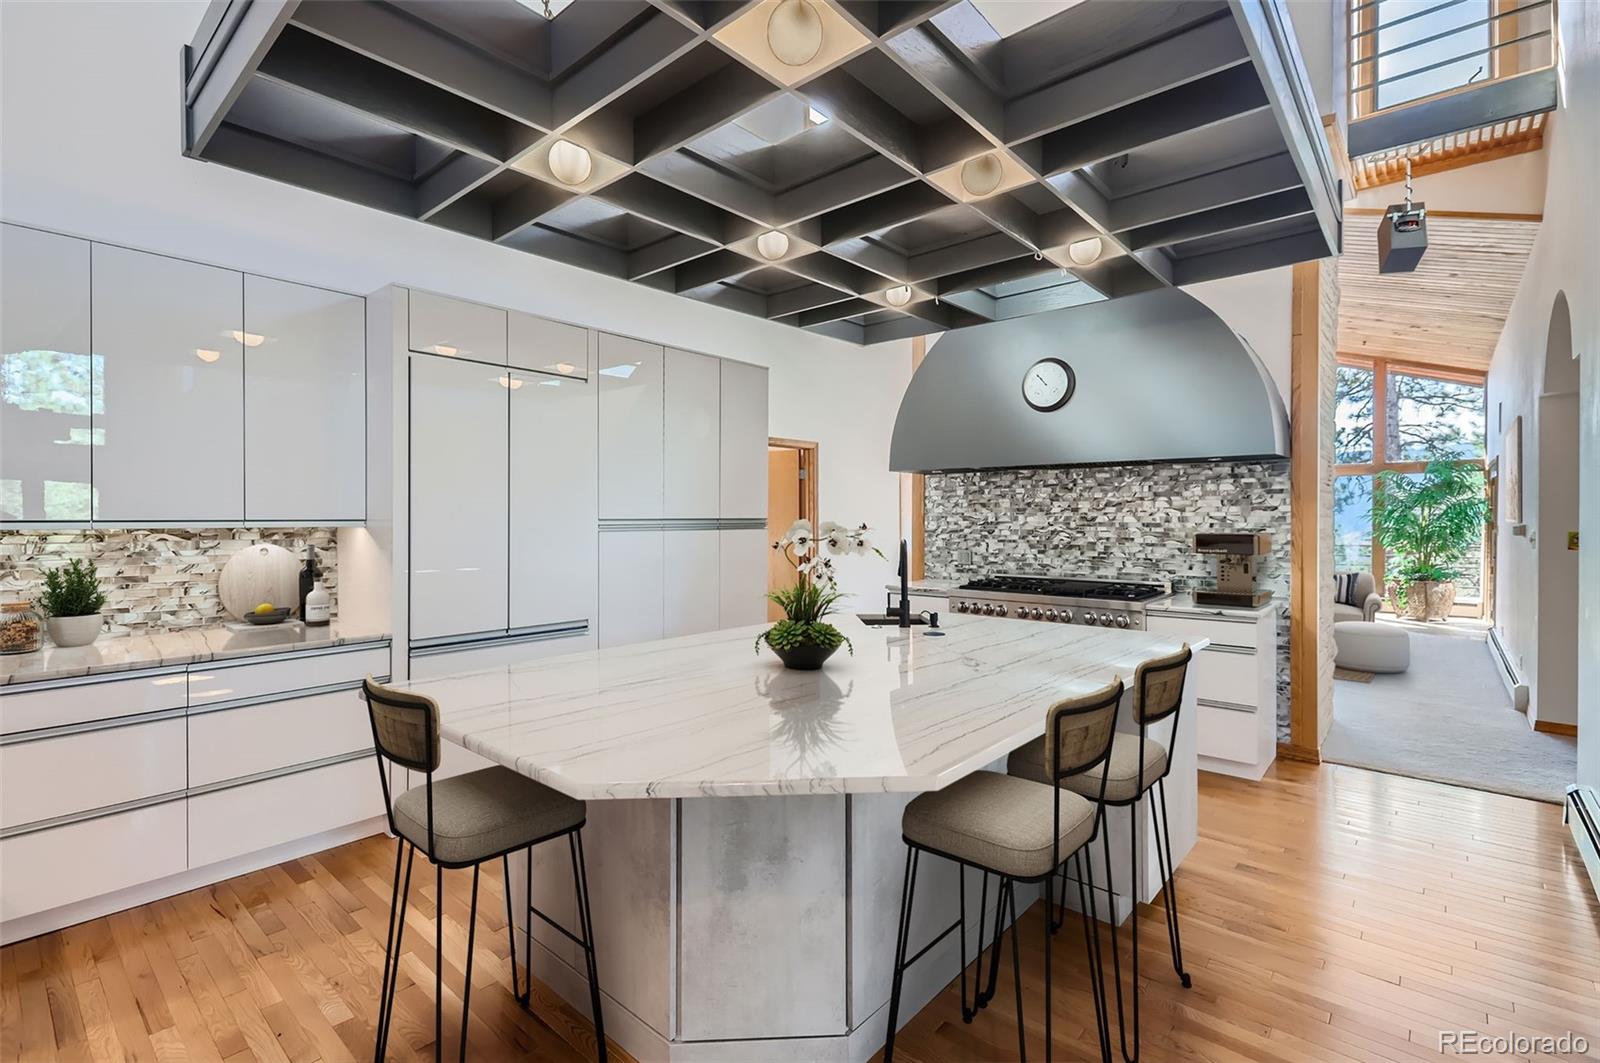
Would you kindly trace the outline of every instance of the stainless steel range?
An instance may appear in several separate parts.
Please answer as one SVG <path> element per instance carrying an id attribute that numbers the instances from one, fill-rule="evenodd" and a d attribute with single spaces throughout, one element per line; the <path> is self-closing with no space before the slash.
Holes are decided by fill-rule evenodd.
<path id="1" fill-rule="evenodd" d="M 973 580 L 950 592 L 950 607 L 954 612 L 1041 621 L 1142 630 L 1146 628 L 1145 604 L 1171 595 L 1169 584 L 1040 576 L 1000 575 Z"/>

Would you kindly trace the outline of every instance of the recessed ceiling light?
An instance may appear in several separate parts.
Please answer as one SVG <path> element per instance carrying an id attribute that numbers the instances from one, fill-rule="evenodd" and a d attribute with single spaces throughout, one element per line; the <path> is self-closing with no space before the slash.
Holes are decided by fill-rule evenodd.
<path id="1" fill-rule="evenodd" d="M 756 246 L 762 257 L 770 261 L 776 261 L 782 259 L 788 252 L 790 244 L 789 236 L 782 232 L 775 229 L 761 234 L 757 239 Z"/>
<path id="2" fill-rule="evenodd" d="M 912 290 L 907 284 L 888 289 L 883 293 L 886 301 L 891 305 L 897 307 L 902 307 L 908 304 L 912 296 Z"/>
<path id="3" fill-rule="evenodd" d="M 1105 248 L 1101 237 L 1090 237 L 1070 243 L 1067 250 L 1069 259 L 1078 266 L 1090 266 L 1099 259 Z"/>
<path id="4" fill-rule="evenodd" d="M 766 35 L 768 46 L 775 58 L 785 65 L 793 67 L 804 66 L 814 60 L 821 50 L 823 39 L 823 21 L 810 0 L 780 0 L 769 15 Z"/>
<path id="5" fill-rule="evenodd" d="M 558 140 L 549 150 L 548 161 L 551 172 L 559 182 L 569 185 L 580 185 L 589 178 L 593 170 L 593 159 L 588 150 L 567 140 Z"/>
<path id="6" fill-rule="evenodd" d="M 965 191 L 974 196 L 988 196 L 1000 185 L 1003 175 L 1003 168 L 999 158 L 993 153 L 988 153 L 969 160 L 962 165 L 960 172 L 960 182 Z"/>
<path id="7" fill-rule="evenodd" d="M 221 351 L 214 349 L 196 349 L 195 353 L 198 358 L 204 362 L 211 363 L 218 361 L 221 357 Z"/>
<path id="8" fill-rule="evenodd" d="M 806 115 L 808 124 L 814 126 L 824 124 L 829 121 L 828 116 L 822 113 L 813 107 L 808 106 Z"/>

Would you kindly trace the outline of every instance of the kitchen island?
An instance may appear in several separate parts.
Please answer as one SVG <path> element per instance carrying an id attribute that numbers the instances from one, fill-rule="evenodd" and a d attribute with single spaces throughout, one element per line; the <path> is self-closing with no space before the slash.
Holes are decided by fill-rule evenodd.
<path id="1" fill-rule="evenodd" d="M 766 651 L 752 652 L 760 625 L 594 651 L 406 685 L 439 701 L 444 738 L 589 803 L 585 837 L 607 1032 L 641 1060 L 866 1060 L 882 1043 L 904 857 L 899 818 L 906 801 L 984 767 L 1003 767 L 1007 753 L 1042 734 L 1050 702 L 1097 689 L 1118 675 L 1129 683 L 1139 662 L 1176 651 L 1178 641 L 1148 633 L 951 617 L 940 630 L 872 628 L 845 616 L 839 626 L 854 643 L 854 655 L 841 650 L 820 673 L 787 671 Z M 1193 693 L 1187 692 L 1168 786 L 1173 855 L 1180 864 L 1195 840 L 1196 780 Z M 588 1009 L 582 964 L 571 943 L 540 924 L 535 930 L 534 972 L 582 1011 Z M 919 882 L 912 940 L 925 942 L 955 916 L 954 866 L 930 860 Z M 575 927 L 570 868 L 564 847 L 548 847 L 533 863 L 535 903 Z M 952 936 L 908 973 L 902 1017 L 912 1015 L 959 970 L 957 943 Z M 1143 808 L 1132 824 L 1146 850 L 1139 884 L 1130 882 L 1125 858 L 1113 871 L 1121 918 L 1132 894 L 1147 902 L 1160 886 Z M 1113 852 L 1127 853 L 1129 818 L 1120 808 L 1111 815 Z M 513 866 L 512 897 L 521 896 L 521 866 Z M 969 949 L 976 945 L 976 907 L 969 918 Z M 1171 721 L 1152 732 L 1170 742 Z M 1118 726 L 1131 730 L 1126 704 Z"/>

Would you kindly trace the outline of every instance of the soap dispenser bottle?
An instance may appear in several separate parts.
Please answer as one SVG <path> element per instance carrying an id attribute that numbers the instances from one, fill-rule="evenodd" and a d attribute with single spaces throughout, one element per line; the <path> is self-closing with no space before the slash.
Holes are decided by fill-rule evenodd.
<path id="1" fill-rule="evenodd" d="M 308 598 L 317 580 L 317 569 L 314 548 L 312 544 L 308 543 L 305 563 L 299 574 L 298 581 L 298 614 L 303 621 L 309 621 L 307 614 L 307 604 Z"/>

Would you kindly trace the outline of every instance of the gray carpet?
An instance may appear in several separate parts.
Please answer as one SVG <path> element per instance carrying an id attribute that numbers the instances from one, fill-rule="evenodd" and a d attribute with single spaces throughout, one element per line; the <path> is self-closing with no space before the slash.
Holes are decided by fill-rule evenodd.
<path id="1" fill-rule="evenodd" d="M 1575 776 L 1576 739 L 1532 732 L 1524 716 L 1515 711 L 1496 673 L 1485 639 L 1434 634 L 1407 624 L 1411 637 L 1411 664 L 1408 673 L 1376 676 L 1371 683 L 1334 681 L 1334 722 L 1322 750 L 1323 760 L 1395 774 L 1558 803 Z"/>

